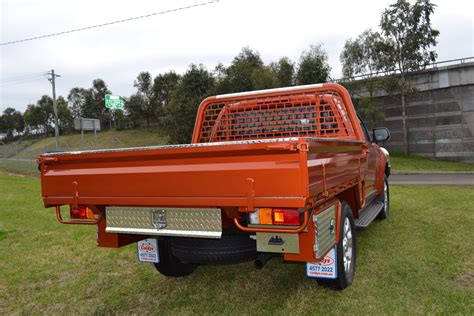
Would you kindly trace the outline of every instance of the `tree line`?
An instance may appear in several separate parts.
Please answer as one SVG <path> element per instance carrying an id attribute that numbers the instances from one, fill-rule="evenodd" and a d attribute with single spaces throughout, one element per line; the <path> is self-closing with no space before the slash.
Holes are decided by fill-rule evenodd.
<path id="1" fill-rule="evenodd" d="M 239 54 L 234 57 L 230 65 L 226 66 L 221 63 L 211 70 L 200 64 L 191 64 L 183 74 L 171 71 L 154 76 L 148 71 L 140 72 L 132 84 L 136 90 L 132 95 L 125 97 L 124 111 L 107 109 L 104 103 L 105 95 L 112 93 L 103 79 L 94 79 L 90 88 L 75 87 L 70 90 L 66 98 L 59 96 L 57 100 L 59 130 L 62 135 L 72 130 L 74 118 L 98 118 L 103 128 L 107 128 L 113 124 L 116 129 L 133 128 L 144 126 L 159 126 L 168 134 L 172 142 L 179 143 L 190 141 L 198 105 L 206 97 L 211 95 L 246 91 L 328 81 L 331 68 L 327 61 L 327 55 L 321 43 L 311 46 L 301 54 L 299 62 L 295 63 L 287 57 L 280 58 L 278 61 L 265 64 L 258 52 L 247 47 L 243 48 Z M 0 118 L 0 131 L 6 134 L 12 140 L 19 130 L 29 134 L 54 135 L 54 122 L 53 99 L 45 94 L 34 104 L 29 104 L 25 112 L 21 113 L 10 107 L 4 110 Z"/>
<path id="2" fill-rule="evenodd" d="M 191 138 L 198 105 L 207 96 L 221 94 L 323 82 L 329 81 L 331 68 L 328 63 L 328 56 L 322 44 L 318 42 L 302 52 L 297 63 L 287 57 L 265 64 L 258 52 L 247 47 L 243 48 L 227 67 L 220 62 L 212 69 L 208 69 L 202 65 L 191 64 L 182 75 L 172 71 L 153 76 L 149 71 L 140 72 L 132 84 L 136 90 L 133 94 L 125 98 L 125 111 L 112 111 L 104 107 L 104 95 L 112 93 L 103 79 L 94 79 L 90 88 L 73 87 L 66 98 L 60 96 L 57 101 L 60 133 L 65 133 L 72 130 L 72 124 L 74 117 L 99 118 L 104 129 L 114 123 L 115 128 L 120 129 L 154 125 L 159 126 L 168 133 L 172 142 L 177 143 L 189 142 Z M 407 153 L 406 110 L 405 97 L 415 90 L 407 75 L 435 61 L 437 56 L 431 48 L 437 44 L 436 40 L 439 32 L 431 27 L 431 15 L 436 7 L 428 0 L 418 0 L 413 4 L 405 0 L 398 0 L 382 12 L 378 31 L 366 30 L 354 39 L 347 39 L 340 55 L 343 75 L 343 84 L 352 91 L 363 89 L 369 94 L 358 96 L 356 102 L 361 113 L 375 123 L 382 115 L 376 111 L 373 99 L 376 90 L 383 89 L 392 94 L 400 95 L 405 148 Z M 32 134 L 37 132 L 49 135 L 53 133 L 53 110 L 52 99 L 45 94 L 34 104 L 29 105 L 23 114 L 12 108 L 7 108 L 0 117 L 0 133 L 5 133 L 12 138 L 14 131 L 25 131 Z M 385 76 L 377 76 L 380 72 Z"/>

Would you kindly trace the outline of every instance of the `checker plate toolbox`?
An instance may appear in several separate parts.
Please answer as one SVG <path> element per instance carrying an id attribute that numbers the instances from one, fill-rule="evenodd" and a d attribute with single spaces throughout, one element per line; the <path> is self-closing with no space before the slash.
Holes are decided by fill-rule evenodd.
<path id="1" fill-rule="evenodd" d="M 222 233 L 221 220 L 221 210 L 217 208 L 135 208 L 111 207 L 106 209 L 107 226 L 106 231 L 116 233 L 144 234 L 148 235 L 165 236 L 180 236 L 210 238 L 220 238 Z"/>

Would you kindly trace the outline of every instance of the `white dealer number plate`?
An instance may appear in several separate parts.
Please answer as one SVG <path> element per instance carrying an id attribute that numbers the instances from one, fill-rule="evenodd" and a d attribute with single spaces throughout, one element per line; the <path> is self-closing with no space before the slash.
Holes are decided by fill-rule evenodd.
<path id="1" fill-rule="evenodd" d="M 138 242 L 137 245 L 138 257 L 139 261 L 144 262 L 158 263 L 160 262 L 157 239 L 150 238 L 152 239 L 146 239 Z"/>
<path id="2" fill-rule="evenodd" d="M 308 262 L 306 266 L 306 271 L 307 277 L 314 278 L 329 279 L 333 279 L 337 278 L 337 272 L 336 251 L 336 246 L 330 250 L 326 256 L 318 263 L 312 263 Z"/>

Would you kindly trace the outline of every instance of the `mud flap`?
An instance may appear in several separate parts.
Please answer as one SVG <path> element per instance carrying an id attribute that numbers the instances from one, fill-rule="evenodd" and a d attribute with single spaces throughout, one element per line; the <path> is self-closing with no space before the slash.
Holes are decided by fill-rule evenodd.
<path id="1" fill-rule="evenodd" d="M 154 238 L 150 238 L 137 242 L 137 246 L 138 260 L 142 262 L 157 263 L 161 262 L 160 261 L 159 255 L 158 240 Z"/>
<path id="2" fill-rule="evenodd" d="M 306 267 L 306 276 L 310 278 L 329 279 L 337 279 L 337 246 L 334 246 L 326 255 L 320 262 L 315 263 L 307 262 Z"/>

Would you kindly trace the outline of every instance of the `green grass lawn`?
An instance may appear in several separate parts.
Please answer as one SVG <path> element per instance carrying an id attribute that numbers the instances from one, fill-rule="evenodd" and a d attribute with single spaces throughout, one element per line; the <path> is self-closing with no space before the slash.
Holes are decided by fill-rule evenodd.
<path id="1" fill-rule="evenodd" d="M 425 173 L 436 172 L 440 173 L 447 172 L 474 172 L 474 163 L 466 163 L 437 160 L 416 156 L 411 156 L 405 157 L 401 154 L 397 153 L 391 153 L 390 156 L 392 168 L 392 172 L 397 173 Z"/>
<path id="2" fill-rule="evenodd" d="M 391 219 L 375 223 L 366 230 L 358 233 L 358 255 L 356 279 L 353 285 L 344 291 L 337 292 L 318 287 L 314 280 L 306 278 L 304 264 L 285 263 L 278 259 L 272 259 L 263 270 L 254 270 L 252 263 L 222 266 L 202 266 L 188 278 L 168 279 L 157 273 L 152 265 L 137 262 L 135 246 L 131 245 L 120 249 L 104 249 L 95 247 L 95 227 L 62 225 L 56 222 L 53 209 L 44 209 L 41 202 L 39 180 L 35 178 L 0 175 L 0 314 L 38 313 L 69 314 L 113 313 L 152 314 L 318 314 L 472 314 L 474 310 L 474 229 L 474 190 L 470 187 L 397 186 L 392 188 Z"/>

